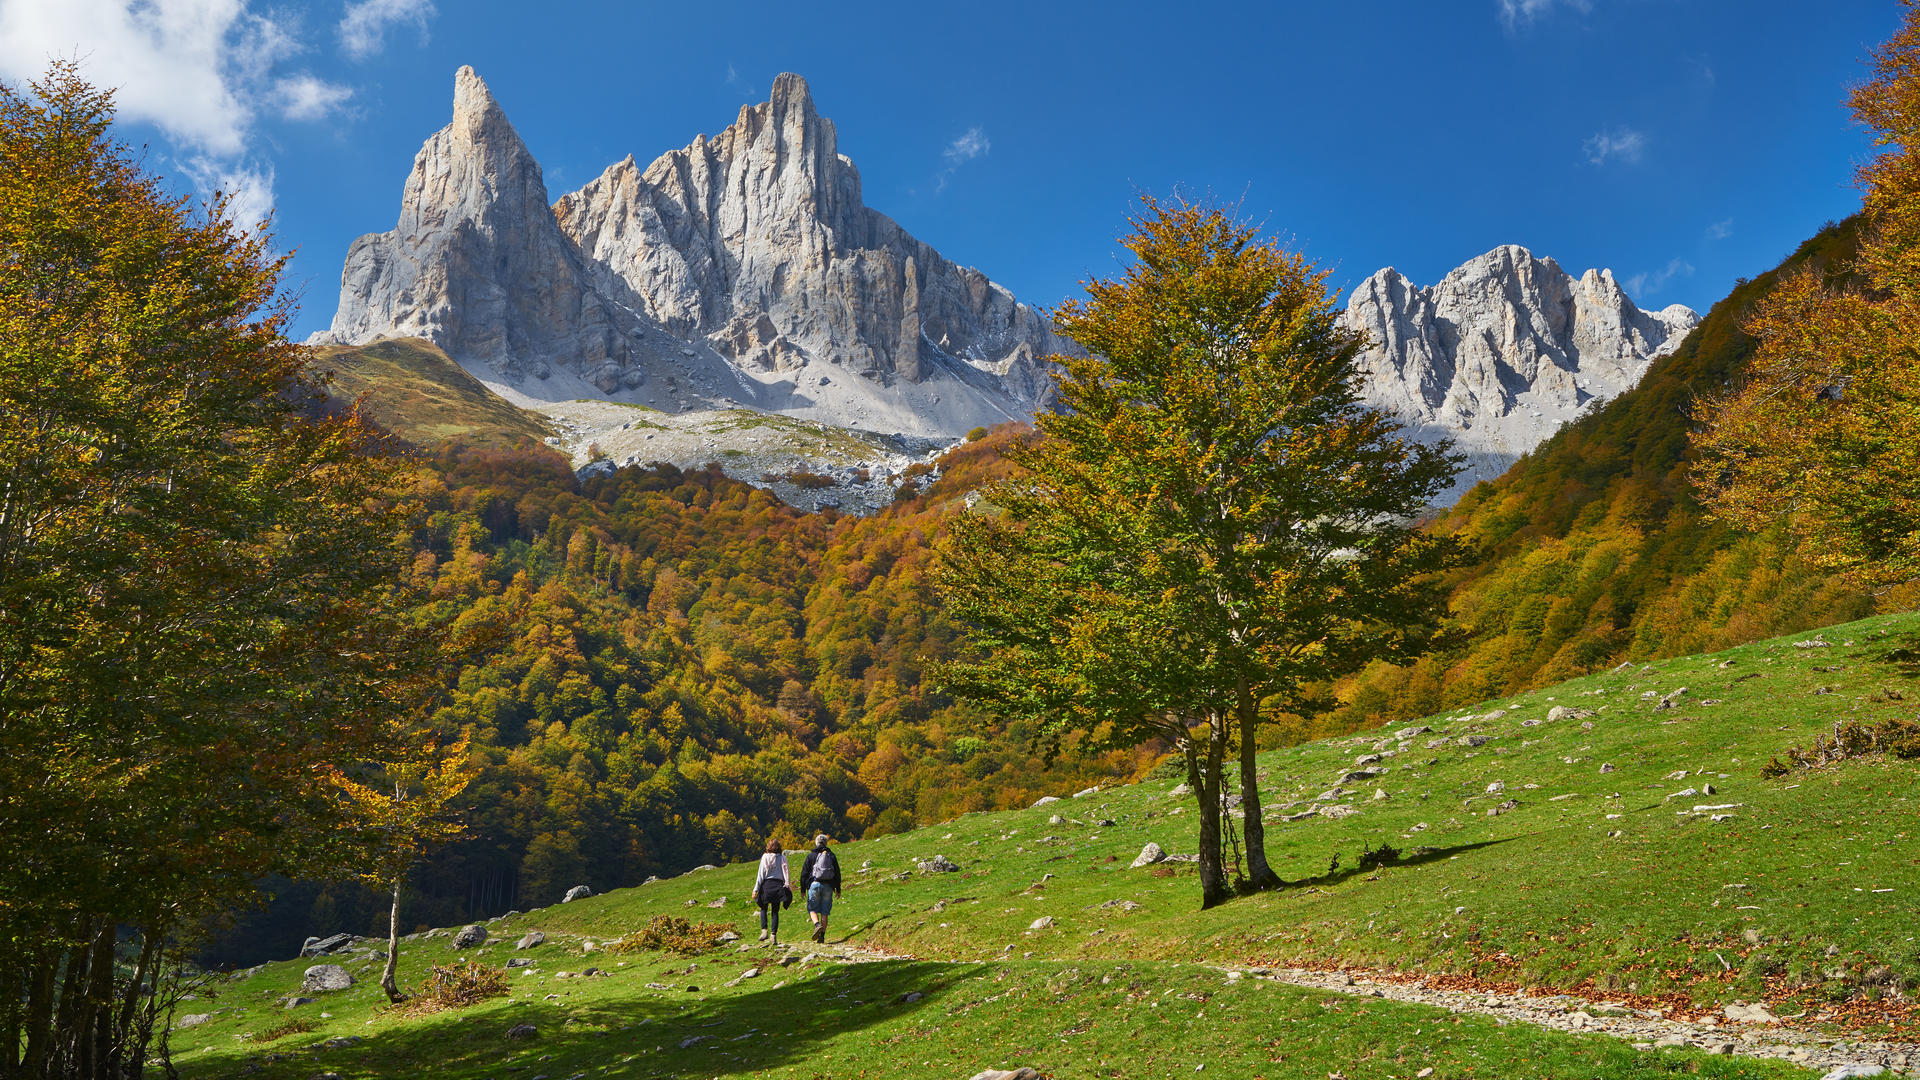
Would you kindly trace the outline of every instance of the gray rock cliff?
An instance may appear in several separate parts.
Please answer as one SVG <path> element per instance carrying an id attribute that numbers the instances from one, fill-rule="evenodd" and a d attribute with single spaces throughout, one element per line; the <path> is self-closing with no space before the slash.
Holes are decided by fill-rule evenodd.
<path id="1" fill-rule="evenodd" d="M 1643 312 L 1627 297 L 1609 270 L 1589 270 L 1577 280 L 1553 261 L 1508 244 L 1469 261 L 1429 288 L 1418 287 L 1391 267 L 1376 272 L 1351 293 L 1344 318 L 1348 326 L 1367 332 L 1373 345 L 1361 356 L 1366 401 L 1399 416 L 1421 439 L 1451 438 L 1469 462 L 1444 501 L 1451 503 L 1473 483 L 1495 477 L 1594 402 L 1611 398 L 1635 386 L 1653 359 L 1677 347 L 1699 316 L 1679 304 L 1657 312 Z"/>
<path id="2" fill-rule="evenodd" d="M 1040 315 L 974 269 L 957 266 L 862 202 L 858 170 L 838 150 L 834 125 L 816 111 L 804 79 L 782 74 L 766 103 L 744 107 L 733 126 L 640 168 L 631 156 L 550 207 L 541 171 L 478 75 L 464 66 L 456 75 L 453 123 L 427 140 L 406 183 L 397 229 L 360 238 L 349 250 L 335 322 L 317 342 L 359 345 L 387 335 L 426 337 L 483 377 L 545 400 L 591 395 L 676 409 L 738 404 L 842 425 L 952 437 L 974 426 L 1030 416 L 1052 390 L 1040 357 L 1073 350 Z"/>

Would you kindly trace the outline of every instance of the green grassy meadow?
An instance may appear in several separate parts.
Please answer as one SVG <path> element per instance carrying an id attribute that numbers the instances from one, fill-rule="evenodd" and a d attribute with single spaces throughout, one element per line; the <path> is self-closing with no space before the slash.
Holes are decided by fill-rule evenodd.
<path id="1" fill-rule="evenodd" d="M 829 940 L 873 962 L 798 961 L 811 947 L 778 952 L 753 945 L 750 865 L 709 870 L 497 920 L 475 958 L 498 965 L 522 955 L 536 963 L 509 973 L 514 993 L 461 1012 L 404 1018 L 386 1010 L 373 958 L 341 960 L 359 983 L 289 1011 L 280 1005 L 313 960 L 274 963 L 180 1010 L 220 1012 L 172 1037 L 184 1076 L 432 1075 L 561 1080 L 590 1076 L 968 1077 L 982 1068 L 1031 1065 L 1057 1077 L 1220 1075 L 1240 1077 L 1483 1077 L 1808 1076 L 1792 1065 L 1679 1051 L 1639 1052 L 1619 1040 L 1538 1030 L 1411 1004 L 1339 996 L 1225 975 L 1226 966 L 1360 967 L 1459 986 L 1553 989 L 1691 1014 L 1733 1001 L 1767 1001 L 1778 1015 L 1850 1030 L 1911 1036 L 1920 981 L 1919 852 L 1920 762 L 1868 758 L 1762 780 L 1767 761 L 1846 720 L 1913 716 L 1920 672 L 1920 617 L 1887 616 L 1730 650 L 1595 675 L 1438 717 L 1264 754 L 1270 857 L 1289 887 L 1201 912 L 1191 863 L 1129 868 L 1148 840 L 1176 853 L 1194 851 L 1194 809 L 1169 777 L 1012 812 L 986 813 L 837 849 L 848 878 Z M 730 925 L 744 942 L 693 958 L 608 952 L 604 944 L 663 914 Z M 402 983 L 456 956 L 443 936 L 403 945 Z M 311 1018 L 314 1029 L 263 1043 L 262 1035 L 291 1016 Z M 1396 847 L 1398 862 L 1360 870 L 1363 848 Z M 267 1060 L 346 1035 L 362 1044 Z M 914 863 L 941 853 L 959 872 L 918 873 Z M 537 928 L 550 943 L 516 953 L 513 940 Z M 508 1042 L 514 1023 L 536 1024 L 537 1039 Z M 789 938 L 805 939 L 799 906 L 787 913 Z M 1341 781 L 1369 754 L 1378 775 Z M 1353 808 L 1287 821 L 1317 805 Z"/>

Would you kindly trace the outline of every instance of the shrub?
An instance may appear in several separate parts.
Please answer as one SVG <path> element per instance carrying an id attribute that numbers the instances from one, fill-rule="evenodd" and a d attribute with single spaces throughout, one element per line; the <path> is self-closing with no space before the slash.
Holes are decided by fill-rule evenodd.
<path id="1" fill-rule="evenodd" d="M 1894 718 L 1875 723 L 1848 721 L 1835 724 L 1831 737 L 1817 736 L 1811 747 L 1793 746 L 1784 751 L 1785 761 L 1776 755 L 1761 770 L 1762 778 L 1779 778 L 1796 769 L 1812 769 L 1850 759 L 1882 754 L 1902 759 L 1920 759 L 1920 722 Z"/>
<path id="2" fill-rule="evenodd" d="M 463 1008 L 510 993 L 505 970 L 470 960 L 460 964 L 434 965 L 428 978 L 401 1007 L 411 1013 L 424 1013 Z"/>
<path id="3" fill-rule="evenodd" d="M 665 915 L 659 915 L 652 918 L 646 927 L 607 944 L 609 950 L 622 953 L 646 950 L 671 952 L 682 955 L 694 955 L 716 947 L 720 938 L 729 928 L 723 924 L 690 923 L 687 919 Z"/>
<path id="4" fill-rule="evenodd" d="M 976 426 L 967 433 L 966 438 L 968 442 L 977 442 L 987 437 L 988 431 L 986 427 L 982 426 Z"/>
<path id="5" fill-rule="evenodd" d="M 312 1031 L 319 1025 L 315 1020 L 302 1017 L 288 1020 L 253 1037 L 254 1042 L 271 1042 L 292 1035 Z"/>

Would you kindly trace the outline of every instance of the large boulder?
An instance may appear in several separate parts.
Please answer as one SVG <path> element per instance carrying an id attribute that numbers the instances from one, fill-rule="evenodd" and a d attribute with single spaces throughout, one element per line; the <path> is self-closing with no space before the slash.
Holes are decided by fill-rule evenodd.
<path id="1" fill-rule="evenodd" d="M 317 993 L 344 990 L 352 986 L 355 980 L 341 965 L 331 964 L 310 966 L 304 973 L 301 989 L 304 993 Z"/>
<path id="2" fill-rule="evenodd" d="M 535 930 L 527 932 L 515 945 L 516 950 L 523 950 L 535 947 L 545 943 L 546 939 L 543 932 Z"/>
<path id="3" fill-rule="evenodd" d="M 576 900 L 592 897 L 593 893 L 587 885 L 577 885 L 568 890 L 564 895 L 561 902 L 566 903 Z"/>
<path id="4" fill-rule="evenodd" d="M 484 926 L 477 924 L 472 924 L 461 929 L 453 937 L 450 947 L 456 950 L 463 950 L 478 947 L 487 940 L 488 932 Z"/>
<path id="5" fill-rule="evenodd" d="M 323 938 L 309 937 L 299 953 L 303 957 L 309 957 L 329 954 L 349 946 L 356 940 L 354 935 L 342 933 Z"/>

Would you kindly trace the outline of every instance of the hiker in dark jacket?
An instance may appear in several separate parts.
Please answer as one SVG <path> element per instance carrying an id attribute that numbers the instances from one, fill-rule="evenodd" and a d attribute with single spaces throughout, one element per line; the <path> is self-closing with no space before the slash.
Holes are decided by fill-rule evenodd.
<path id="1" fill-rule="evenodd" d="M 814 848 L 804 862 L 800 878 L 801 888 L 806 898 L 808 915 L 814 924 L 812 941 L 824 943 L 833 901 L 841 892 L 841 876 L 837 858 L 828 848 L 829 838 L 824 834 L 816 836 Z"/>

